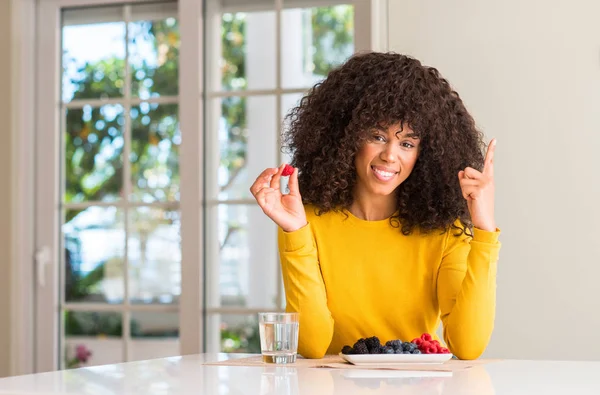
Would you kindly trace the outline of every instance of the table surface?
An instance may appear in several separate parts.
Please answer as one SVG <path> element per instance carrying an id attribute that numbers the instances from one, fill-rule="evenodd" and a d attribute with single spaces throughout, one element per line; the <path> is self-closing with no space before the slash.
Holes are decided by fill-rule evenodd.
<path id="1" fill-rule="evenodd" d="M 477 366 L 467 370 L 450 373 L 419 372 L 349 369 L 298 368 L 270 365 L 263 367 L 206 366 L 202 363 L 250 356 L 247 354 L 202 354 L 190 356 L 175 357 L 12 377 L 0 379 L 0 394 L 222 394 L 235 395 L 258 394 L 262 395 L 345 394 L 440 394 L 505 395 L 528 394 L 561 395 L 600 394 L 600 362 L 535 361 L 505 360 Z"/>

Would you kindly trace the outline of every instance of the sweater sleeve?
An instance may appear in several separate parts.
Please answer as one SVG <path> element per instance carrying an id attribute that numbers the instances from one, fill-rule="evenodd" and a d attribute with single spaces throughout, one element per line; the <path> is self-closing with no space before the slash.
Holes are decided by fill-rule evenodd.
<path id="1" fill-rule="evenodd" d="M 491 232 L 478 229 L 474 229 L 472 238 L 465 235 L 456 238 L 449 232 L 438 274 L 437 285 L 437 292 L 444 332 L 444 339 L 452 353 L 460 359 L 476 359 L 483 353 L 489 342 L 494 327 L 496 296 L 496 279 L 498 255 L 501 245 L 498 241 L 500 231 Z"/>
<path id="2" fill-rule="evenodd" d="M 283 279 L 286 297 L 286 312 L 299 312 L 299 336 L 298 353 L 306 358 L 323 358 L 333 338 L 334 321 L 328 308 L 326 291 L 319 263 L 317 247 L 310 223 L 297 231 L 287 233 L 279 227 L 278 232 L 278 241 Z"/>

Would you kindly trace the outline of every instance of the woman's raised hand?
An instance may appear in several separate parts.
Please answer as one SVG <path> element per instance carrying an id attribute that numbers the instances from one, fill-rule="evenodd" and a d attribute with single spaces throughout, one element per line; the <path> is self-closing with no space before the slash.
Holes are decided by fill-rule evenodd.
<path id="1" fill-rule="evenodd" d="M 299 190 L 298 181 L 298 169 L 294 168 L 288 182 L 289 194 L 282 194 L 280 190 L 280 180 L 285 167 L 285 163 L 278 168 L 268 168 L 261 173 L 250 188 L 250 191 L 255 198 L 264 213 L 286 232 L 292 232 L 304 227 L 307 223 L 306 215 Z"/>

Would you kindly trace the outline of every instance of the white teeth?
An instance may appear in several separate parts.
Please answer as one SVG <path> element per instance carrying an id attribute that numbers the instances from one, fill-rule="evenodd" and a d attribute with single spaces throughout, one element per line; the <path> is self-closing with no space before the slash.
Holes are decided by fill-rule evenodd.
<path id="1" fill-rule="evenodd" d="M 374 169 L 375 172 L 387 178 L 391 177 L 396 173 L 386 172 L 378 169 Z"/>

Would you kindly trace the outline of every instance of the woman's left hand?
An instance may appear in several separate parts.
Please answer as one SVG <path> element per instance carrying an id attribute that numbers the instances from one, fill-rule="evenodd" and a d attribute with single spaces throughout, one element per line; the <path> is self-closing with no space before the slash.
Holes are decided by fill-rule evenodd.
<path id="1" fill-rule="evenodd" d="M 492 232 L 496 230 L 494 215 L 494 165 L 493 163 L 496 139 L 493 139 L 489 145 L 485 158 L 483 171 L 481 172 L 475 169 L 468 167 L 458 173 L 459 181 L 463 196 L 467 201 L 468 208 L 470 213 L 473 226 L 479 229 Z"/>

